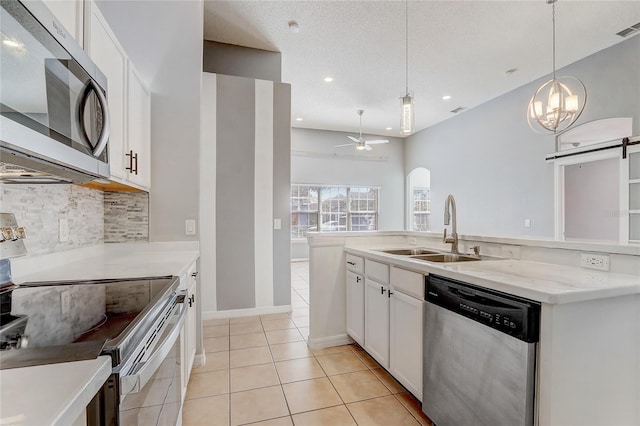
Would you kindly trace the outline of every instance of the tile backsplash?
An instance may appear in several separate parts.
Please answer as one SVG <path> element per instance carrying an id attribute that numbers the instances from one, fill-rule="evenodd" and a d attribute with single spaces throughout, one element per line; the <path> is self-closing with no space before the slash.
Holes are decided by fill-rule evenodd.
<path id="1" fill-rule="evenodd" d="M 0 184 L 0 211 L 14 214 L 19 225 L 26 227 L 27 237 L 24 241 L 29 256 L 58 252 L 108 242 L 148 241 L 148 217 L 149 195 L 144 192 L 108 192 L 65 184 Z M 58 232 L 60 219 L 66 220 L 69 228 L 69 237 L 67 241 L 60 242 Z"/>
<path id="2" fill-rule="evenodd" d="M 148 241 L 149 220 L 149 195 L 145 192 L 104 192 L 104 242 L 117 242 Z"/>
<path id="3" fill-rule="evenodd" d="M 104 199 L 103 192 L 74 185 L 60 184 L 2 184 L 0 194 L 0 208 L 1 212 L 14 213 L 19 225 L 26 228 L 27 238 L 24 240 L 28 255 L 38 255 L 67 250 L 97 244 L 104 241 Z M 61 242 L 58 237 L 59 219 L 66 219 L 69 227 L 69 237 L 67 241 Z"/>

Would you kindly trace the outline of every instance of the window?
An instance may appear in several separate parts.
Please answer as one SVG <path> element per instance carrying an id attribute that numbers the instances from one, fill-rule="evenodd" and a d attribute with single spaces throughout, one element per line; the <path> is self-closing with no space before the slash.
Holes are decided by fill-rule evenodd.
<path id="1" fill-rule="evenodd" d="M 343 231 L 365 231 L 378 229 L 377 223 L 378 215 L 378 187 L 364 186 L 353 187 L 343 186 L 320 186 L 293 184 L 291 191 L 291 239 L 305 238 L 308 231 L 324 231 L 328 232 Z"/>
<path id="2" fill-rule="evenodd" d="M 413 225 L 411 229 L 415 231 L 429 231 L 430 202 L 430 188 L 414 188 L 413 190 L 412 199 L 413 203 L 412 207 Z"/>
<path id="3" fill-rule="evenodd" d="M 419 167 L 412 170 L 407 177 L 407 192 L 406 221 L 408 229 L 412 231 L 429 231 L 430 227 L 430 171 L 422 167 Z"/>

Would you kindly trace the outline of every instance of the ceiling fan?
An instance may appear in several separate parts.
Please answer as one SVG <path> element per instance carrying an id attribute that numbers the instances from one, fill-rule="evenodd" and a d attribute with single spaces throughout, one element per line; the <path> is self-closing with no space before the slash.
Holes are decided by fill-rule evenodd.
<path id="1" fill-rule="evenodd" d="M 365 140 L 362 136 L 362 115 L 365 110 L 358 110 L 357 112 L 360 117 L 360 124 L 359 139 L 351 136 L 346 136 L 350 139 L 355 143 L 336 145 L 336 147 L 355 146 L 357 150 L 364 150 L 371 151 L 373 148 L 368 145 L 379 144 L 384 144 L 389 143 L 389 140 Z"/>

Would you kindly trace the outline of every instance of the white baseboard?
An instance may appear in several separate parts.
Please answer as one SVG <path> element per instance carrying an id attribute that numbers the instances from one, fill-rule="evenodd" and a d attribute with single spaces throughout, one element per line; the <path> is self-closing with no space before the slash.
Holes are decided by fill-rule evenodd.
<path id="1" fill-rule="evenodd" d="M 193 367 L 201 367 L 205 365 L 206 365 L 206 354 L 203 349 L 203 352 L 199 354 L 196 354 L 194 360 Z"/>
<path id="2" fill-rule="evenodd" d="M 269 306 L 252 308 L 220 311 L 208 311 L 202 312 L 202 320 L 227 318 L 231 318 L 247 316 L 263 315 L 292 312 L 292 305 L 281 305 L 279 306 Z"/>
<path id="3" fill-rule="evenodd" d="M 308 343 L 309 347 L 313 350 L 320 349 L 354 343 L 354 340 L 346 334 L 337 335 L 321 338 L 313 339 L 309 338 Z"/>

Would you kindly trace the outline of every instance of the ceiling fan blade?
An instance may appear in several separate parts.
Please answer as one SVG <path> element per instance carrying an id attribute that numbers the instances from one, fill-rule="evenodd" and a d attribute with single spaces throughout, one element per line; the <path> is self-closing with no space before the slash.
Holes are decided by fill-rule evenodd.
<path id="1" fill-rule="evenodd" d="M 347 136 L 348 138 L 357 143 L 360 142 L 359 139 L 356 138 L 351 136 Z"/>
<path id="2" fill-rule="evenodd" d="M 369 145 L 365 143 L 364 148 L 367 151 L 371 151 L 373 148 L 369 146 Z"/>
<path id="3" fill-rule="evenodd" d="M 364 141 L 368 144 L 384 144 L 389 143 L 389 140 L 366 140 L 368 141 Z"/>
<path id="4" fill-rule="evenodd" d="M 354 143 L 348 143 L 350 144 L 345 144 L 337 145 L 334 147 L 340 147 L 353 146 L 357 144 Z"/>

